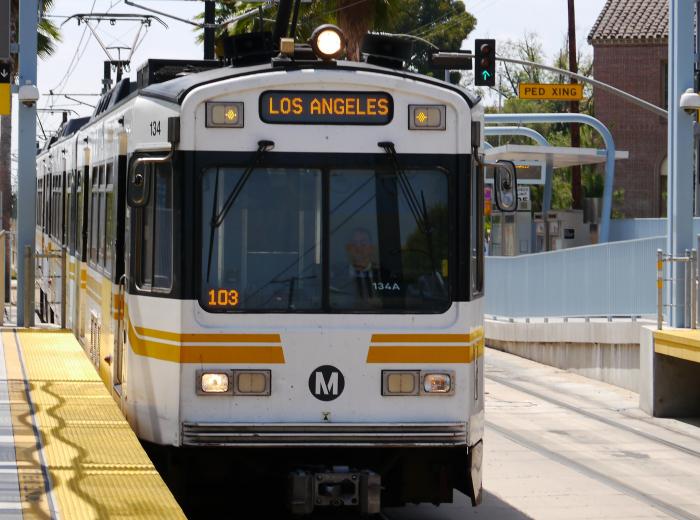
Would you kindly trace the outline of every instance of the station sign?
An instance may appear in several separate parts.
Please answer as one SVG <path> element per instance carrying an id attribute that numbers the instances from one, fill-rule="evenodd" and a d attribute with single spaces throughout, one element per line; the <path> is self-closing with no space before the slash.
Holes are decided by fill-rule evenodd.
<path id="1" fill-rule="evenodd" d="M 393 120 L 394 110 L 393 98 L 388 93 L 380 92 L 327 92 L 305 91 L 268 91 L 261 94 L 260 99 L 260 119 L 264 122 L 270 124 L 378 125 L 387 125 Z"/>
<path id="2" fill-rule="evenodd" d="M 0 62 L 0 116 L 8 116 L 11 112 L 11 67 L 9 63 L 5 62 Z"/>
<path id="3" fill-rule="evenodd" d="M 517 179 L 519 185 L 545 185 L 545 180 L 546 169 L 544 161 L 514 161 L 516 169 Z M 494 171 L 494 166 L 487 164 L 485 168 L 485 182 L 493 185 Z"/>
<path id="4" fill-rule="evenodd" d="M 519 99 L 542 100 L 569 101 L 579 101 L 583 100 L 584 88 L 582 84 L 537 84 L 521 83 L 519 86 Z"/>

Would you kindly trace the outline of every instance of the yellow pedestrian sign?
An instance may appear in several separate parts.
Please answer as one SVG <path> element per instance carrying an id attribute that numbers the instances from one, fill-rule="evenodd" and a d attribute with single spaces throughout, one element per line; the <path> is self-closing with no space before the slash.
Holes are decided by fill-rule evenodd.
<path id="1" fill-rule="evenodd" d="M 583 99 L 583 84 L 535 84 L 521 83 L 519 86 L 519 99 L 545 100 L 580 101 Z"/>

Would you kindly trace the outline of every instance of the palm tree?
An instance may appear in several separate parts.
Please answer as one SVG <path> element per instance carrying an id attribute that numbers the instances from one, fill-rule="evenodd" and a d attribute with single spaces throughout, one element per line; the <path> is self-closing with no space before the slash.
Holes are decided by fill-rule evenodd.
<path id="1" fill-rule="evenodd" d="M 0 116 L 0 193 L 2 197 L 2 229 L 9 230 L 12 211 L 11 157 L 12 116 Z M 41 15 L 38 30 L 38 55 L 43 58 L 51 55 L 55 49 L 55 43 L 61 40 L 58 28 L 43 15 L 53 7 L 53 0 L 39 0 L 40 11 Z M 18 40 L 19 0 L 11 0 L 11 22 L 10 33 L 12 42 Z M 12 78 L 18 68 L 18 56 L 14 54 L 11 58 L 12 72 Z M 9 258 L 6 258 L 6 265 L 9 265 Z"/>
<path id="2" fill-rule="evenodd" d="M 364 36 L 371 28 L 381 28 L 389 18 L 390 10 L 394 5 L 400 4 L 402 0 L 332 0 L 327 2 L 314 2 L 310 5 L 304 4 L 297 31 L 297 38 L 302 39 L 308 38 L 314 27 L 326 23 L 336 23 L 344 32 L 348 40 L 348 58 L 352 60 L 360 60 L 360 47 Z M 217 3 L 216 14 L 216 22 L 222 23 L 243 12 L 251 9 L 255 4 L 242 4 L 234 0 L 224 0 Z M 257 18 L 251 18 L 243 22 L 228 27 L 228 33 L 237 34 L 248 31 L 257 23 Z M 274 14 L 267 13 L 265 19 L 274 18 Z M 201 31 L 198 37 L 198 41 L 203 41 Z M 203 15 L 197 17 L 202 19 Z"/>
<path id="3" fill-rule="evenodd" d="M 337 0 L 337 21 L 338 25 L 347 37 L 348 42 L 347 55 L 350 60 L 360 61 L 360 49 L 362 41 L 367 32 L 375 26 L 380 27 L 389 17 L 390 0 Z M 394 4 L 399 3 L 394 0 Z"/>

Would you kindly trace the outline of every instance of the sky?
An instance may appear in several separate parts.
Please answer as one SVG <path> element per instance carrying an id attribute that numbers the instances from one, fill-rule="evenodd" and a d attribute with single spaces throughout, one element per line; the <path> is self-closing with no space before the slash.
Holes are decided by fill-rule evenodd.
<path id="1" fill-rule="evenodd" d="M 61 123 L 61 110 L 70 110 L 71 117 L 90 115 L 98 97 L 72 94 L 96 94 L 100 93 L 105 52 L 85 24 L 78 25 L 75 19 L 67 20 L 68 16 L 80 13 L 149 13 L 124 4 L 122 0 L 56 0 L 52 15 L 56 24 L 61 26 L 62 42 L 58 44 L 54 55 L 38 62 L 38 86 L 42 96 L 38 104 L 41 125 L 37 129 L 40 137 L 57 129 Z M 567 0 L 465 0 L 467 8 L 477 19 L 477 26 L 463 48 L 473 48 L 473 38 L 494 38 L 498 41 L 521 39 L 527 32 L 538 35 L 550 62 L 564 43 L 567 31 Z M 193 26 L 161 16 L 168 29 L 155 22 L 148 29 L 141 43 L 132 56 L 132 78 L 140 65 L 150 58 L 202 59 L 202 48 L 195 41 Z M 585 41 L 606 0 L 576 0 L 577 40 L 582 51 L 591 55 L 592 49 Z M 132 22 L 119 22 L 112 26 L 107 22 L 102 22 L 95 31 L 106 47 L 130 47 L 141 24 Z M 203 9 L 201 0 L 133 0 L 140 4 L 190 20 Z M 59 95 L 50 96 L 51 90 L 56 94 L 68 94 L 72 99 Z"/>

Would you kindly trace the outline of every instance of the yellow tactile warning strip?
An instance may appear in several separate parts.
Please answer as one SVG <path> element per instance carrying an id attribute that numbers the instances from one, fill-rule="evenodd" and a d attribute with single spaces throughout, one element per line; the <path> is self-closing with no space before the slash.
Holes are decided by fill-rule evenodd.
<path id="1" fill-rule="evenodd" d="M 679 358 L 694 362 L 700 363 L 700 330 L 682 329 L 669 329 L 661 331 L 654 331 L 655 352 L 661 354 Z"/>
<path id="2" fill-rule="evenodd" d="M 144 518 L 186 518 L 146 455 L 133 432 L 72 334 L 68 332 L 22 331 L 16 334 L 20 348 L 24 371 L 30 383 L 29 395 L 35 410 L 36 423 L 40 433 L 42 450 L 53 496 L 61 519 Z M 6 345 L 10 333 L 6 332 L 2 335 Z"/>
<path id="3" fill-rule="evenodd" d="M 28 387 L 24 377 L 13 333 L 4 333 L 2 337 L 5 357 L 10 405 L 20 497 L 22 504 L 23 519 L 44 519 L 53 517 L 53 500 L 49 503 L 49 493 L 50 487 L 48 473 L 42 456 L 37 447 L 37 437 L 31 409 L 28 398 Z"/>
<path id="4" fill-rule="evenodd" d="M 484 334 L 482 328 L 478 328 L 468 334 L 376 334 L 372 336 L 366 363 L 471 363 L 484 354 Z"/>
<path id="5" fill-rule="evenodd" d="M 179 363 L 279 364 L 286 363 L 280 334 L 183 334 L 131 326 L 131 323 L 128 330 L 130 347 L 137 355 Z"/>

